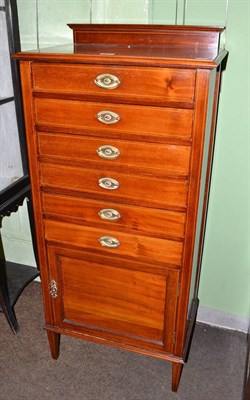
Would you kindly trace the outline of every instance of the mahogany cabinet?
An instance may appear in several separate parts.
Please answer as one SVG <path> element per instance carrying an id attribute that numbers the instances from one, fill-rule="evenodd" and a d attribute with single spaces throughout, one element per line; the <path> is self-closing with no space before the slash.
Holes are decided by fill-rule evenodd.
<path id="1" fill-rule="evenodd" d="M 220 49 L 220 36 L 223 28 L 207 27 L 141 25 L 70 25 L 74 33 L 74 44 L 47 49 L 36 52 L 22 52 L 15 55 L 20 64 L 29 157 L 42 280 L 46 325 L 52 356 L 58 358 L 60 333 L 172 361 L 172 390 L 177 391 L 183 364 L 186 360 L 198 306 L 197 291 L 203 241 L 221 68 L 228 52 Z"/>

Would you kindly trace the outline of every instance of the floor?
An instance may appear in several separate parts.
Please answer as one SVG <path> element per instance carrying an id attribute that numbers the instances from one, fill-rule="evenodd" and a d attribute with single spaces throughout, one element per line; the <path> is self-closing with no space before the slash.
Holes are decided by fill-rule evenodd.
<path id="1" fill-rule="evenodd" d="M 0 315 L 0 400 L 128 400 L 241 400 L 244 376 L 244 368 L 246 360 L 246 337 L 244 333 L 215 328 L 202 324 L 197 324 L 195 331 L 188 363 L 184 367 L 178 393 L 171 393 L 171 366 L 168 362 L 107 347 L 64 336 L 61 341 L 61 354 L 57 361 L 51 360 L 46 334 L 43 329 L 43 314 L 40 283 L 32 282 L 25 290 L 15 306 L 16 315 L 20 326 L 20 330 L 17 335 L 13 335 L 3 315 Z"/>

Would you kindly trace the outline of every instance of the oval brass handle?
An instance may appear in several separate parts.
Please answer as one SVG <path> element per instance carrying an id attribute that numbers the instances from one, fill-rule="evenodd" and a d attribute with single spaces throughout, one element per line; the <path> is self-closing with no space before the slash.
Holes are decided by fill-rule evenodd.
<path id="1" fill-rule="evenodd" d="M 118 189 L 119 187 L 119 182 L 116 180 L 108 177 L 104 177 L 98 180 L 98 182 L 99 186 L 105 189 L 112 190 Z"/>
<path id="2" fill-rule="evenodd" d="M 121 215 L 117 210 L 113 209 L 103 209 L 99 211 L 98 214 L 103 220 L 116 221 L 120 219 L 121 217 Z"/>
<path id="3" fill-rule="evenodd" d="M 100 74 L 102 75 L 98 75 L 94 80 L 95 84 L 99 87 L 103 88 L 104 89 L 113 89 L 117 88 L 120 84 L 121 83 L 119 79 L 119 78 L 114 75 L 110 74 Z"/>
<path id="4" fill-rule="evenodd" d="M 120 156 L 120 152 L 116 147 L 109 145 L 102 145 L 104 146 L 100 146 L 97 150 L 98 155 L 103 158 L 111 160 L 115 159 Z"/>
<path id="5" fill-rule="evenodd" d="M 104 111 L 100 111 L 96 116 L 97 119 L 101 122 L 105 124 L 113 124 L 117 123 L 120 119 L 120 117 L 117 113 L 110 111 L 102 110 Z"/>
<path id="6" fill-rule="evenodd" d="M 119 240 L 113 237 L 109 236 L 102 236 L 98 239 L 101 245 L 108 248 L 116 248 L 120 246 L 120 244 Z"/>

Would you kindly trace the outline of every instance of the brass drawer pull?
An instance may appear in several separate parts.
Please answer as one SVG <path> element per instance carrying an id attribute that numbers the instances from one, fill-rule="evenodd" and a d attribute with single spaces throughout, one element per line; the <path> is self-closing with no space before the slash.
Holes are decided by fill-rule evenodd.
<path id="1" fill-rule="evenodd" d="M 113 209 L 103 209 L 99 211 L 98 214 L 103 220 L 116 221 L 120 219 L 121 217 L 120 213 L 117 210 Z"/>
<path id="2" fill-rule="evenodd" d="M 120 117 L 117 113 L 110 111 L 100 111 L 96 116 L 97 119 L 101 122 L 105 124 L 113 124 L 117 123 L 120 119 Z"/>
<path id="3" fill-rule="evenodd" d="M 120 80 L 115 75 L 109 74 L 101 74 L 96 77 L 94 81 L 97 86 L 102 88 L 105 89 L 113 89 L 117 88 L 120 84 Z"/>
<path id="4" fill-rule="evenodd" d="M 104 178 L 99 179 L 98 183 L 100 187 L 110 190 L 114 190 L 119 188 L 119 182 L 116 180 L 108 177 L 104 177 Z"/>
<path id="5" fill-rule="evenodd" d="M 120 152 L 117 148 L 110 145 L 102 145 L 104 146 L 100 146 L 97 150 L 98 155 L 103 158 L 111 160 L 115 159 L 120 156 Z"/>
<path id="6" fill-rule="evenodd" d="M 102 236 L 98 239 L 101 245 L 108 248 L 116 248 L 120 246 L 120 244 L 119 240 L 113 237 L 109 236 Z"/>

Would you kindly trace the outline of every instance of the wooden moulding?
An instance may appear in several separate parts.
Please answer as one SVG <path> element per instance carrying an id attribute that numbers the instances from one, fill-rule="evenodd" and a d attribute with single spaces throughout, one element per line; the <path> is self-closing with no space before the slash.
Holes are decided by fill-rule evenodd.
<path id="1" fill-rule="evenodd" d="M 222 59 L 226 56 L 227 52 L 220 48 L 220 38 L 221 34 L 225 28 L 221 27 L 210 27 L 171 25 L 142 25 L 96 24 L 67 24 L 73 31 L 74 42 L 73 45 L 63 45 L 36 51 L 20 52 L 15 54 L 13 58 L 21 60 L 41 61 L 58 63 L 60 62 L 73 64 L 78 63 L 91 64 L 93 65 L 102 63 L 102 65 L 139 66 L 173 67 L 214 69 L 221 63 Z"/>
<path id="2" fill-rule="evenodd" d="M 162 45 L 184 47 L 202 47 L 219 49 L 219 41 L 221 32 L 226 28 L 222 27 L 209 27 L 197 26 L 175 25 L 128 25 L 124 24 L 120 25 L 116 24 L 67 24 L 73 30 L 74 44 L 85 44 L 96 43 L 109 44 L 116 43 L 114 44 L 149 45 Z"/>

